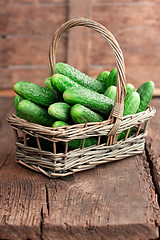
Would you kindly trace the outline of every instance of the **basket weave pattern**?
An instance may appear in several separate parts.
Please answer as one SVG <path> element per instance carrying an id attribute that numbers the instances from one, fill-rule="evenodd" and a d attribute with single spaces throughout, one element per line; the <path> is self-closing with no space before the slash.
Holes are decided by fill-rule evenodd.
<path id="1" fill-rule="evenodd" d="M 76 124 L 69 126 L 55 127 L 57 128 L 45 127 L 37 124 L 31 123 L 17 117 L 17 115 L 13 114 L 9 116 L 8 121 L 14 130 L 17 150 L 16 151 L 16 161 L 31 169 L 42 173 L 50 177 L 58 177 L 70 175 L 76 172 L 92 168 L 100 164 L 126 158 L 143 152 L 144 148 L 145 140 L 147 133 L 146 129 L 148 120 L 152 118 L 156 111 L 153 107 L 148 107 L 146 111 L 131 115 L 123 116 L 123 104 L 126 93 L 125 84 L 125 71 L 123 55 L 119 46 L 113 35 L 103 26 L 93 21 L 83 18 L 79 18 L 68 21 L 57 30 L 55 34 L 49 50 L 49 59 L 50 75 L 54 73 L 53 69 L 56 62 L 55 58 L 56 48 L 59 40 L 65 31 L 72 27 L 79 26 L 83 26 L 91 28 L 100 33 L 107 41 L 113 50 L 117 66 L 117 91 L 115 103 L 111 113 L 109 119 L 102 122 L 98 122 L 83 124 Z M 82 146 L 76 150 L 69 151 L 68 146 L 68 142 L 75 139 L 83 139 Z M 97 144 L 86 148 L 84 148 L 85 139 L 91 137 L 97 137 Z M 126 139 L 116 142 L 118 134 L 127 129 Z M 51 147 L 51 150 L 44 150 L 41 141 L 45 139 Z M 134 127 L 133 133 L 128 139 L 129 130 Z M 64 143 L 59 146 L 59 142 Z M 32 146 L 32 139 L 34 143 Z"/>

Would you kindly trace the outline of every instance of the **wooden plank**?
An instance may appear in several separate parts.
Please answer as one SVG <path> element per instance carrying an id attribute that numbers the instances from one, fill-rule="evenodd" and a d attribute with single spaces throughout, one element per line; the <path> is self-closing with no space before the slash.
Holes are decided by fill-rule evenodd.
<path id="1" fill-rule="evenodd" d="M 65 239 L 63 240 L 72 239 L 81 240 L 85 239 L 89 240 L 94 239 L 153 239 L 158 238 L 158 229 L 155 225 L 155 208 L 159 209 L 157 204 L 156 197 L 145 155 L 141 155 L 117 162 L 100 166 L 92 170 L 76 174 L 63 180 L 56 180 L 56 190 L 51 180 L 47 185 L 49 196 L 48 195 L 50 213 L 48 218 L 44 222 L 43 235 L 44 239 Z"/>
<path id="2" fill-rule="evenodd" d="M 126 82 L 129 83 L 133 84 L 137 89 L 139 86 L 147 81 L 152 80 L 155 84 L 155 96 L 159 96 L 160 95 L 159 93 L 160 85 L 158 77 L 160 73 L 160 71 L 156 64 L 156 66 L 152 66 L 152 70 L 151 72 L 149 67 L 148 69 L 148 65 L 138 65 L 128 66 L 128 64 L 124 64 L 126 65 Z M 115 67 L 117 66 L 115 65 L 110 65 L 106 64 L 105 66 L 103 65 L 90 65 L 88 72 L 88 75 L 94 78 L 95 78 L 103 71 L 109 71 Z"/>
<path id="3" fill-rule="evenodd" d="M 75 27 L 74 29 L 70 29 L 68 33 L 68 42 L 67 63 L 74 67 L 75 67 L 85 73 L 87 73 L 88 69 L 89 51 L 89 36 L 90 30 L 85 28 L 86 27 Z M 90 0 L 83 0 L 79 1 L 69 0 L 69 19 L 80 17 L 90 18 Z"/>
<path id="4" fill-rule="evenodd" d="M 159 15 L 157 11 L 159 7 L 159 1 L 152 4 L 128 4 L 124 9 L 123 3 L 119 3 L 118 5 L 112 4 L 110 1 L 110 4 L 93 5 L 91 15 L 93 19 L 101 23 L 109 29 L 113 34 L 119 43 L 123 53 L 125 61 L 127 78 L 131 81 L 133 81 L 137 86 L 139 81 L 143 82 L 147 79 L 153 80 L 158 88 L 160 87 L 159 79 L 158 77 L 160 72 L 159 68 L 160 54 L 160 39 L 159 37 L 160 31 L 158 23 Z M 106 65 L 111 67 L 111 68 L 115 67 L 115 60 L 112 51 L 103 38 L 96 33 L 93 33 L 92 36 L 90 61 L 91 67 L 94 66 L 94 68 Z M 152 18 L 152 21 L 148 20 Z M 114 17 L 116 13 L 116 18 Z"/>
<path id="5" fill-rule="evenodd" d="M 28 5 L 32 5 L 36 4 L 34 5 L 47 4 L 53 4 L 51 5 L 58 4 L 62 4 L 66 3 L 67 5 L 67 0 L 23 0 L 23 2 L 20 0 L 1 0 L 0 3 L 0 5 L 23 5 L 27 4 Z"/>
<path id="6" fill-rule="evenodd" d="M 42 67 L 34 66 L 25 67 L 24 65 L 24 68 L 4 68 L 0 69 L 0 73 L 1 83 L 0 89 L 12 89 L 14 84 L 15 83 L 19 81 L 30 81 L 40 85 L 44 86 L 45 79 L 49 76 L 49 72 L 47 66 Z"/>
<path id="7" fill-rule="evenodd" d="M 133 6 L 131 5 L 140 5 L 138 6 L 145 5 L 153 5 L 153 3 L 157 3 L 159 1 L 155 0 L 151 1 L 152 0 L 146 0 L 142 1 L 136 0 L 118 0 L 120 1 L 114 0 L 110 1 L 102 0 L 92 0 L 92 4 L 97 5 L 121 5 L 122 7 L 122 5 L 124 6 L 129 5 Z"/>
<path id="8" fill-rule="evenodd" d="M 27 5 L 18 5 L 18 7 L 13 7 L 9 5 L 0 9 L 0 23 L 1 21 L 0 30 L 0 35 L 5 36 L 3 35 L 32 34 L 45 34 L 54 33 L 59 26 L 67 20 L 67 6 L 63 5 L 58 6 L 46 5 L 41 6 L 37 5 L 33 6 Z"/>
<path id="9" fill-rule="evenodd" d="M 6 120 L 8 116 L 11 112 L 12 111 L 14 112 L 13 102 L 13 98 L 0 98 L 0 169 L 4 164 L 13 148 L 14 141 L 13 134 L 11 129 L 7 123 Z M 9 142 L 10 140 L 10 144 Z"/>
<path id="10" fill-rule="evenodd" d="M 10 97 L 15 97 L 16 95 L 16 93 L 12 90 L 14 89 L 10 89 L 8 90 L 0 90 L 0 97 L 5 97 L 3 98 Z"/>
<path id="11" fill-rule="evenodd" d="M 48 213 L 46 199 L 45 177 L 28 170 L 26 168 L 22 167 L 15 162 L 15 155 L 14 138 L 13 131 L 6 121 L 8 114 L 14 112 L 13 105 L 13 98 L 3 99 L 5 98 L 0 98 L 0 109 L 4 115 L 0 125 L 0 190 L 0 239 L 24 240 L 27 239 L 40 240 L 41 232 L 41 226 L 43 219 Z"/>
<path id="12" fill-rule="evenodd" d="M 1 66 L 16 65 L 44 65 L 48 64 L 48 60 L 49 48 L 53 36 L 52 36 L 48 34 L 47 35 L 43 35 L 25 36 L 0 39 L 0 64 Z M 57 51 L 57 61 L 61 61 L 65 62 L 66 60 L 66 50 L 67 40 L 65 36 L 60 42 Z"/>
<path id="13" fill-rule="evenodd" d="M 15 162 L 15 149 L 13 146 L 13 133 L 5 121 L 0 127 L 0 136 L 1 141 L 6 148 L 2 147 L 0 153 L 0 161 L 6 159 L 0 170 L 0 195 L 1 199 L 0 208 L 0 239 L 24 240 L 29 239 L 37 240 L 44 239 L 82 240 L 101 239 L 154 239 L 158 238 L 158 229 L 157 222 L 159 210 L 156 195 L 145 154 L 113 163 L 102 165 L 91 170 L 82 172 L 62 179 L 48 179 L 42 175 L 22 167 Z M 13 111 L 13 105 L 10 105 L 14 98 L 11 98 L 7 108 L 9 113 Z M 0 99 L 0 106 L 4 104 L 5 99 Z"/>
<path id="14" fill-rule="evenodd" d="M 155 107 L 157 112 L 156 113 L 155 117 L 151 119 L 149 123 L 148 130 L 149 137 L 147 140 L 147 144 L 148 158 L 150 162 L 151 167 L 154 181 L 157 188 L 157 191 L 160 198 L 160 147 L 159 149 L 160 143 L 160 138 L 159 140 L 160 132 L 160 120 L 159 122 L 160 116 L 160 98 L 153 98 L 150 105 Z"/>

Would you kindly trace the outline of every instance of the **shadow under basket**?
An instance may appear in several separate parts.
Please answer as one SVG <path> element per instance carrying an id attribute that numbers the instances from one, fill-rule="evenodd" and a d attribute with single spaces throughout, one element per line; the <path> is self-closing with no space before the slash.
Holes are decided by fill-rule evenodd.
<path id="1" fill-rule="evenodd" d="M 145 111 L 131 115 L 123 116 L 124 100 L 126 93 L 125 65 L 122 52 L 116 40 L 110 31 L 107 30 L 103 25 L 91 20 L 83 18 L 76 18 L 64 23 L 56 32 L 49 48 L 49 64 L 50 76 L 54 75 L 54 66 L 56 62 L 55 54 L 59 39 L 61 38 L 65 31 L 73 27 L 80 26 L 84 26 L 92 29 L 101 34 L 105 38 L 112 49 L 116 60 L 117 70 L 117 89 L 115 102 L 109 117 L 108 120 L 83 124 L 77 124 L 55 128 L 47 127 L 32 123 L 22 119 L 13 114 L 9 116 L 8 121 L 14 130 L 17 150 L 16 151 L 16 161 L 21 164 L 33 170 L 44 174 L 53 178 L 66 176 L 77 172 L 93 168 L 97 165 L 104 163 L 111 162 L 126 158 L 143 152 L 145 143 L 146 131 L 146 127 L 149 119 L 153 117 L 156 111 L 154 108 L 149 106 Z M 124 140 L 117 141 L 117 135 L 123 131 L 126 131 L 126 136 Z M 94 144 L 86 147 L 87 138 L 94 138 Z M 71 143 L 75 142 L 77 138 L 79 143 L 74 150 L 70 149 Z M 131 136 L 129 133 L 131 128 L 133 130 Z"/>
<path id="2" fill-rule="evenodd" d="M 146 111 L 135 114 L 122 117 L 121 124 L 116 134 L 128 129 L 126 136 L 127 137 L 130 128 L 134 128 L 131 136 L 123 140 L 118 141 L 114 144 L 109 146 L 106 144 L 107 140 L 107 135 L 115 124 L 111 124 L 111 119 L 105 121 L 85 124 L 77 124 L 70 126 L 66 126 L 54 128 L 46 127 L 37 124 L 31 123 L 17 117 L 17 115 L 13 114 L 8 117 L 8 121 L 13 129 L 15 134 L 16 143 L 16 161 L 21 164 L 35 171 L 40 172 L 51 178 L 66 176 L 77 172 L 93 168 L 97 165 L 123 159 L 143 152 L 145 143 L 145 138 L 147 134 L 146 127 L 149 119 L 153 117 L 156 111 L 153 107 L 148 107 Z M 68 142 L 75 139 L 83 139 L 80 148 L 70 151 Z M 84 148 L 85 138 L 93 137 L 97 139 L 97 144 Z"/>

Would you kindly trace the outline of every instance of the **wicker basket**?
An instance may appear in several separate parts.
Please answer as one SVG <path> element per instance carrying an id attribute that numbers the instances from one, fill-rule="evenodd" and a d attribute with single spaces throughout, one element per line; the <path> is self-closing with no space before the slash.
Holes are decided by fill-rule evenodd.
<path id="1" fill-rule="evenodd" d="M 21 164 L 35 171 L 40 172 L 52 178 L 66 176 L 74 173 L 92 168 L 100 164 L 114 161 L 138 154 L 142 153 L 144 149 L 145 139 L 147 133 L 146 128 L 149 119 L 153 117 L 156 111 L 154 108 L 149 106 L 146 111 L 131 115 L 123 116 L 123 104 L 126 93 L 125 84 L 125 69 L 123 55 L 119 46 L 113 35 L 102 25 L 88 19 L 81 18 L 77 18 L 64 23 L 56 32 L 50 46 L 49 57 L 50 74 L 52 75 L 55 62 L 55 54 L 58 41 L 67 29 L 77 26 L 85 26 L 93 29 L 102 35 L 107 41 L 111 47 L 116 60 L 117 70 L 117 91 L 115 103 L 111 113 L 109 119 L 102 122 L 98 122 L 83 124 L 76 124 L 68 126 L 58 127 L 54 128 L 46 127 L 26 121 L 17 117 L 17 115 L 13 114 L 8 117 L 8 121 L 13 129 L 15 134 L 16 143 L 16 161 Z M 68 149 L 68 142 L 74 139 L 83 139 L 82 145 L 80 148 L 70 151 Z M 97 144 L 86 148 L 84 148 L 85 139 L 89 137 L 97 137 Z M 117 135 L 124 130 L 128 130 L 124 140 L 117 141 Z M 128 137 L 129 130 L 134 127 L 134 131 L 130 137 Z"/>

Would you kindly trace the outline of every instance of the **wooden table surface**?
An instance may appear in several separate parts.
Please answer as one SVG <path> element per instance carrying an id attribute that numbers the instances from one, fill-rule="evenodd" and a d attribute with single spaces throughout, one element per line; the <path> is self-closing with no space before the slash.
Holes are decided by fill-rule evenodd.
<path id="1" fill-rule="evenodd" d="M 159 161 L 160 157 L 159 145 L 160 127 L 160 98 L 154 98 L 151 103 L 157 110 L 157 114 L 150 122 L 148 128 L 149 135 L 144 153 L 115 163 L 110 163 L 99 166 L 94 169 L 86 171 L 61 179 L 50 179 L 42 175 L 17 164 L 15 161 L 15 151 L 13 131 L 6 121 L 7 116 L 14 111 L 13 102 L 13 98 L 6 98 L 0 98 L 0 203 L 0 239 L 33 240 L 76 240 L 135 239 L 159 239 L 159 211 L 158 194 L 160 194 L 160 165 Z"/>

